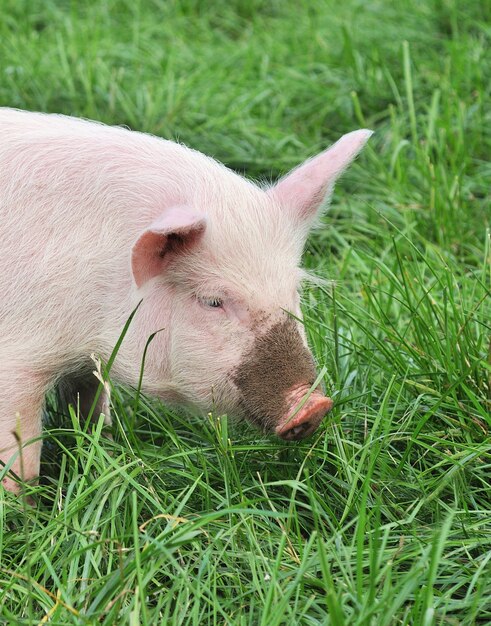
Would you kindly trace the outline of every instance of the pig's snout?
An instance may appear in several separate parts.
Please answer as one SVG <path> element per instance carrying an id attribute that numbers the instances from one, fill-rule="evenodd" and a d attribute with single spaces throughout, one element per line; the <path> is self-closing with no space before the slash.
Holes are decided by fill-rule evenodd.
<path id="1" fill-rule="evenodd" d="M 286 417 L 276 429 L 276 434 L 280 437 L 286 440 L 298 440 L 306 438 L 313 434 L 326 414 L 331 410 L 333 403 L 331 399 L 323 395 L 318 391 L 314 391 L 308 398 L 302 407 L 298 408 L 303 399 L 308 392 L 308 388 L 303 387 L 289 394 L 287 398 L 287 406 L 292 408 L 288 412 Z"/>
<path id="2" fill-rule="evenodd" d="M 313 381 L 316 377 L 314 361 L 299 332 L 298 322 L 292 318 L 288 317 L 275 324 L 264 333 L 257 337 L 250 352 L 246 354 L 232 378 L 240 393 L 243 413 L 252 421 L 268 432 L 274 432 L 283 439 L 289 440 L 300 439 L 310 436 L 318 426 L 324 416 L 332 407 L 332 400 L 324 396 L 318 388 L 309 394 L 310 386 L 307 381 Z"/>

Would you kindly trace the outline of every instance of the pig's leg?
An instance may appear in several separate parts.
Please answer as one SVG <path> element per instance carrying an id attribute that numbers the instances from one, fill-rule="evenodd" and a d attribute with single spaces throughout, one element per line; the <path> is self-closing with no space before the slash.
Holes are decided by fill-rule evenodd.
<path id="1" fill-rule="evenodd" d="M 89 414 L 100 383 L 92 372 L 84 372 L 86 373 L 72 375 L 62 380 L 59 385 L 58 392 L 63 412 L 68 413 L 68 405 L 71 404 L 79 413 L 82 418 L 87 418 Z M 93 418 L 98 418 L 101 413 L 104 414 L 104 424 L 109 428 L 112 424 L 110 408 L 110 392 L 104 387 L 97 401 L 93 414 Z"/>
<path id="2" fill-rule="evenodd" d="M 16 457 L 11 467 L 12 471 L 23 481 L 31 481 L 37 478 L 39 474 L 41 449 L 42 445 L 41 434 L 42 430 L 41 417 L 45 389 L 37 389 L 29 379 L 16 380 L 16 387 L 12 389 L 12 382 L 8 385 L 9 392 L 0 403 L 0 459 L 4 465 L 14 456 Z M 3 477 L 2 484 L 8 491 L 18 492 L 20 488 L 19 483 L 9 474 Z"/>

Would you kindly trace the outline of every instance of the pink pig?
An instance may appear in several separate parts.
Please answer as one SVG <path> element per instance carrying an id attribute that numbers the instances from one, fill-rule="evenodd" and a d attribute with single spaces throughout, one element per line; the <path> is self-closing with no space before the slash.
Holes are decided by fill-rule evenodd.
<path id="1" fill-rule="evenodd" d="M 299 266 L 306 238 L 330 195 L 335 180 L 365 145 L 372 132 L 363 129 L 345 135 L 328 150 L 300 166 L 271 187 L 261 188 L 208 157 L 178 144 L 138 132 L 62 116 L 0 109 L 0 416 L 0 460 L 25 481 L 38 476 L 41 445 L 41 418 L 46 391 L 61 383 L 73 403 L 90 407 L 98 382 L 92 373 L 91 353 L 107 361 L 130 314 L 142 300 L 113 365 L 112 380 L 136 386 L 148 337 L 158 330 L 147 352 L 142 391 L 160 397 L 164 402 L 200 412 L 212 411 L 249 419 L 258 426 L 285 439 L 299 439 L 311 435 L 333 403 L 316 388 L 298 410 L 298 406 L 317 378 L 302 326 L 299 291 L 303 273 Z M 9 490 L 19 489 L 14 475 L 4 475 L 3 484 Z"/>

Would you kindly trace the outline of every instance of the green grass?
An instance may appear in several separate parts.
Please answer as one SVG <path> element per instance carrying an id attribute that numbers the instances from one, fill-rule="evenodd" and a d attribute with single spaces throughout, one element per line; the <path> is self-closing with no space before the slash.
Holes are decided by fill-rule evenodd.
<path id="1" fill-rule="evenodd" d="M 322 228 L 313 234 L 306 253 L 306 265 L 333 283 L 305 291 L 305 322 L 318 363 L 327 368 L 325 383 L 336 402 L 332 415 L 312 440 L 288 445 L 214 415 L 207 420 L 190 419 L 143 397 L 134 412 L 133 392 L 116 388 L 114 442 L 101 437 L 101 425 L 84 427 L 73 413 L 71 422 L 53 425 L 46 437 L 42 483 L 35 491 L 36 507 L 4 492 L 0 497 L 0 622 L 11 624 L 315 625 L 467 625 L 491 623 L 491 393 L 490 334 L 491 316 L 490 166 L 491 142 L 491 9 L 487 0 L 375 0 L 371 1 L 153 0 L 0 0 L 0 105 L 86 116 L 178 139 L 260 180 L 275 177 L 359 125 L 376 129 L 368 147 L 339 184 Z"/>

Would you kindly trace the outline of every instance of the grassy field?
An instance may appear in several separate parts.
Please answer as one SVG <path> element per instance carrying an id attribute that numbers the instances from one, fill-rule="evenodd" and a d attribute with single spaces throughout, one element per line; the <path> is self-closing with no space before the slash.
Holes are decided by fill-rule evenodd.
<path id="1" fill-rule="evenodd" d="M 491 175 L 491 6 L 488 1 L 428 0 L 213 0 L 0 0 L 0 104 L 98 119 L 180 140 L 257 179 L 272 179 L 360 125 L 376 131 L 366 150 L 338 185 L 323 227 L 312 235 L 305 257 L 306 265 L 333 283 L 305 291 L 305 326 L 336 407 L 313 439 L 289 445 L 213 415 L 203 421 L 173 412 L 144 398 L 135 411 L 132 390 L 115 389 L 114 442 L 101 437 L 101 428 L 51 421 L 46 436 L 42 483 L 35 491 L 35 507 L 7 493 L 0 493 L 0 624 L 249 625 L 467 625 L 491 623 L 491 378 L 490 351 L 491 297 L 490 185 Z"/>

